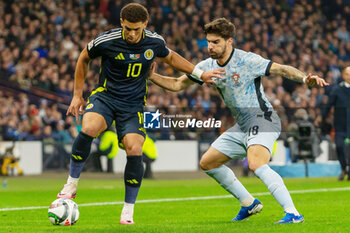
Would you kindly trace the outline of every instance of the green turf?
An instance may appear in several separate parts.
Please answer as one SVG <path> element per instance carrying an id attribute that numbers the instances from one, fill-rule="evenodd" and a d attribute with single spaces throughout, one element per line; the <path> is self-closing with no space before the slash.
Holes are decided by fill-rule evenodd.
<path id="1" fill-rule="evenodd" d="M 136 205 L 134 217 L 136 224 L 127 226 L 118 224 L 122 205 L 80 206 L 80 218 L 76 225 L 70 227 L 54 226 L 49 222 L 47 215 L 47 209 L 4 211 L 0 211 L 0 232 L 83 232 L 87 233 L 94 232 L 161 232 L 171 233 L 176 232 L 257 232 L 350 232 L 349 221 L 350 191 L 346 191 L 320 192 L 291 194 L 298 210 L 304 215 L 306 221 L 301 224 L 279 225 L 272 224 L 283 216 L 283 211 L 270 194 L 257 197 L 264 203 L 264 208 L 261 214 L 252 217 L 247 221 L 236 223 L 229 222 L 239 210 L 239 202 L 233 198 L 152 203 L 140 203 Z M 0 208 L 35 206 L 49 206 L 64 183 L 64 179 L 34 179 L 17 177 L 7 179 L 7 188 L 0 188 Z M 222 195 L 227 195 L 226 191 L 221 188 L 217 183 L 210 179 L 202 179 L 198 180 L 144 180 L 138 200 L 169 198 L 194 197 Z M 81 179 L 78 191 L 77 204 L 97 202 L 104 202 L 123 201 L 123 182 L 119 180 L 93 180 Z M 307 179 L 284 179 L 289 190 L 299 190 L 342 187 L 350 186 L 350 182 L 337 182 L 335 178 L 311 178 Z M 241 181 L 251 193 L 267 192 L 267 188 L 256 178 L 242 178 Z M 0 178 L 1 185 L 3 178 Z"/>

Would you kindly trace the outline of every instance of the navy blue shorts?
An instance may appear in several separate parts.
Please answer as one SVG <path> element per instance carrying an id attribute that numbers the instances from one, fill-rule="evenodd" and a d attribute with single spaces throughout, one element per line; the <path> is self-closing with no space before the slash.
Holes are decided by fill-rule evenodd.
<path id="1" fill-rule="evenodd" d="M 112 124 L 115 120 L 116 129 L 118 137 L 119 143 L 121 143 L 124 136 L 129 133 L 136 133 L 141 135 L 144 137 L 146 136 L 146 132 L 143 126 L 143 118 L 144 106 L 140 104 L 140 106 L 128 106 L 124 104 L 119 103 L 114 99 L 113 99 L 103 92 L 98 92 L 89 97 L 87 106 L 86 106 L 84 114 L 88 112 L 94 112 L 99 114 L 103 116 L 105 120 L 107 125 L 107 130 Z"/>

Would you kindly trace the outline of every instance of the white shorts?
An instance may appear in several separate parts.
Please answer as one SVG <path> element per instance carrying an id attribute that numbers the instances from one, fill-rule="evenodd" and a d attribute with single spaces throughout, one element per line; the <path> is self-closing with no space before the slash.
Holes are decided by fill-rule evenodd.
<path id="1" fill-rule="evenodd" d="M 280 135 L 281 127 L 281 123 L 279 118 L 274 118 L 272 122 L 262 118 L 255 117 L 248 122 L 247 132 L 242 131 L 239 125 L 236 124 L 221 135 L 211 145 L 217 150 L 231 158 L 242 158 L 246 157 L 248 147 L 252 145 L 261 145 L 265 147 L 272 153 L 274 143 Z"/>

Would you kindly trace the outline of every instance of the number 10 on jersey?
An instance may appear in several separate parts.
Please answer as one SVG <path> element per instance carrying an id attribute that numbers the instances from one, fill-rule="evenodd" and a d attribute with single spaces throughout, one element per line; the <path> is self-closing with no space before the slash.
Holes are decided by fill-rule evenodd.
<path id="1" fill-rule="evenodd" d="M 138 77 L 140 75 L 142 67 L 142 63 L 129 63 L 128 67 L 127 76 L 128 77 Z"/>

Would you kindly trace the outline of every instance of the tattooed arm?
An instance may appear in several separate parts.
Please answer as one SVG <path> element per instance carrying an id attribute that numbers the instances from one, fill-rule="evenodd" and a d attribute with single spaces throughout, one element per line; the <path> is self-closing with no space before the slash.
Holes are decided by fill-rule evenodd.
<path id="1" fill-rule="evenodd" d="M 321 78 L 316 75 L 312 75 L 310 74 L 306 75 L 301 71 L 291 66 L 287 65 L 283 65 L 273 62 L 270 69 L 270 74 L 277 75 L 284 77 L 297 82 L 303 83 L 303 82 L 312 87 L 318 85 L 322 87 L 324 86 L 328 86 L 329 84 L 324 81 L 325 80 Z"/>
<path id="2" fill-rule="evenodd" d="M 279 75 L 286 78 L 290 79 L 297 82 L 303 82 L 303 79 L 307 77 L 303 72 L 291 66 L 278 64 L 278 63 L 273 62 L 270 69 L 270 73 L 274 75 Z"/>

